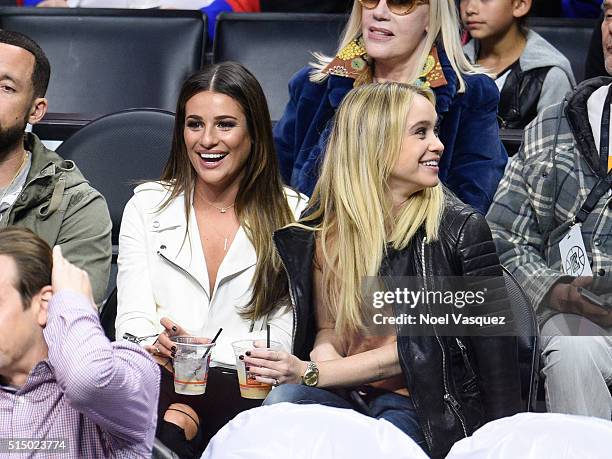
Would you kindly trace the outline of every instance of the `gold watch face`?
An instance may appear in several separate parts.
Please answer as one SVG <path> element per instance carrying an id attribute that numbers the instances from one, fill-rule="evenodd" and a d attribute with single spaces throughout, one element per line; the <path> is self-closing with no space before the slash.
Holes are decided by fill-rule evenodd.
<path id="1" fill-rule="evenodd" d="M 314 369 L 310 368 L 306 371 L 303 377 L 304 384 L 308 386 L 315 386 L 318 382 L 318 369 L 314 368 Z"/>

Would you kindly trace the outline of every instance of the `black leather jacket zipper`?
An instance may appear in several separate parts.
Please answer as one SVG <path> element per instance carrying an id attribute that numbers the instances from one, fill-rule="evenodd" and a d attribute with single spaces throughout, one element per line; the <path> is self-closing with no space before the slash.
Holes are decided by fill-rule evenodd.
<path id="1" fill-rule="evenodd" d="M 443 397 L 444 400 L 453 412 L 460 422 L 465 436 L 466 438 L 468 435 L 466 425 L 466 423 L 460 411 L 461 409 L 461 405 L 450 392 L 449 388 L 446 361 L 446 351 L 437 332 L 435 325 L 433 325 L 434 334 L 442 352 L 443 382 L 445 393 Z M 422 253 L 421 254 L 421 260 L 423 269 L 424 287 L 427 292 L 428 287 L 425 249 L 427 238 L 424 237 L 421 244 Z"/>

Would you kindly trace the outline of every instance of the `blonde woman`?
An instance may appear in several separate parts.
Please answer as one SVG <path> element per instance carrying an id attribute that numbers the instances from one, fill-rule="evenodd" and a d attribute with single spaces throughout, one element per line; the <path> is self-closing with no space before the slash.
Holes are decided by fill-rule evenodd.
<path id="1" fill-rule="evenodd" d="M 386 83 L 359 87 L 347 95 L 340 106 L 330 136 L 320 178 L 314 192 L 308 217 L 275 233 L 275 243 L 287 271 L 297 321 L 293 354 L 255 349 L 243 358 L 260 381 L 277 385 L 265 402 L 317 403 L 359 410 L 374 417 L 387 419 L 419 443 L 432 457 L 443 457 L 455 441 L 470 434 L 486 421 L 516 413 L 521 405 L 516 345 L 511 327 L 498 329 L 486 336 L 475 337 L 477 328 L 468 328 L 465 338 L 441 336 L 435 331 L 427 336 L 417 336 L 391 329 L 391 336 L 375 336 L 364 329 L 373 310 L 360 295 L 366 275 L 414 276 L 431 282 L 444 276 L 461 276 L 467 284 L 488 275 L 485 298 L 489 314 L 511 316 L 499 261 L 484 216 L 445 192 L 438 179 L 438 164 L 444 148 L 435 132 L 437 118 L 431 93 L 407 84 Z M 339 389 L 355 389 L 350 398 Z M 491 334 L 507 334 L 500 338 Z"/>
<path id="2" fill-rule="evenodd" d="M 471 65 L 462 52 L 459 34 L 459 21 L 454 0 L 356 0 L 336 56 L 331 58 L 316 54 L 317 62 L 299 71 L 289 83 L 290 100 L 281 119 L 275 126 L 274 138 L 284 181 L 310 196 L 318 176 L 330 122 L 340 102 L 352 88 L 368 83 L 389 81 L 415 84 L 431 88 L 436 95 L 440 137 L 445 146 L 445 153 L 440 162 L 439 179 L 463 201 L 483 213 L 488 209 L 507 162 L 507 154 L 500 140 L 496 116 L 499 94 L 494 82 Z"/>

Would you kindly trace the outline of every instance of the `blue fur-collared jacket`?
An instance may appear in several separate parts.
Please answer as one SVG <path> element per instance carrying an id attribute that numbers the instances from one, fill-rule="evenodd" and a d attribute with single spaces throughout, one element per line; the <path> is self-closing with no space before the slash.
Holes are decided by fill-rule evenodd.
<path id="1" fill-rule="evenodd" d="M 438 45 L 438 53 L 447 84 L 434 89 L 439 120 L 439 137 L 445 147 L 441 160 L 439 176 L 442 182 L 462 200 L 484 214 L 488 209 L 504 171 L 507 160 L 507 154 L 500 140 L 496 116 L 499 99 L 499 93 L 492 79 L 485 75 L 463 75 L 466 85 L 465 93 L 458 93 L 459 81 L 444 50 Z M 274 128 L 274 138 L 282 175 L 286 183 L 310 196 L 318 177 L 326 139 L 331 129 L 331 120 L 343 98 L 353 87 L 354 79 L 332 75 L 322 84 L 310 82 L 308 77 L 313 68 L 305 67 L 295 74 L 289 84 L 290 100 L 281 119 Z"/>

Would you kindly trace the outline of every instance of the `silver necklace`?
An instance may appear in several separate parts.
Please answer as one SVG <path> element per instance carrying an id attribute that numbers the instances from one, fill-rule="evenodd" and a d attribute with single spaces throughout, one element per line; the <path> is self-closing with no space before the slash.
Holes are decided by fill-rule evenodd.
<path id="1" fill-rule="evenodd" d="M 202 193 L 198 192 L 196 188 L 196 192 L 205 203 L 216 209 L 221 213 L 223 214 L 225 213 L 235 205 L 235 201 L 230 205 L 220 207 L 211 202 L 210 202 L 203 197 Z"/>
<path id="2" fill-rule="evenodd" d="M 221 213 L 226 213 L 228 209 L 232 208 L 235 204 L 235 202 L 230 205 L 222 207 L 218 207 L 218 206 L 208 201 L 202 197 L 202 198 L 204 201 L 205 202 L 216 209 Z"/>

